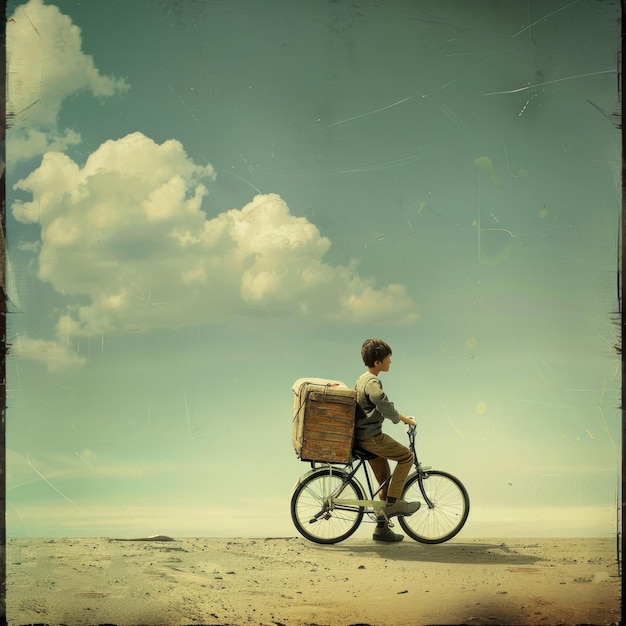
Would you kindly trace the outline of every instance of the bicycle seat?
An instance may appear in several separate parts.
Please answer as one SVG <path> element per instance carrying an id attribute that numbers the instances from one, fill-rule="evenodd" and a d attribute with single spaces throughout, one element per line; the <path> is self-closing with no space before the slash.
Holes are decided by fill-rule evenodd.
<path id="1" fill-rule="evenodd" d="M 378 456 L 375 454 L 360 448 L 356 447 L 353 450 L 353 455 L 357 458 L 363 460 L 367 460 L 376 458 Z"/>

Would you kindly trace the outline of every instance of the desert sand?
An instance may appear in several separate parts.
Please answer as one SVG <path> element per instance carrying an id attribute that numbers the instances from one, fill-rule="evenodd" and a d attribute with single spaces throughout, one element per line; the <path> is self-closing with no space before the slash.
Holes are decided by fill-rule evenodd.
<path id="1" fill-rule="evenodd" d="M 358 537 L 332 546 L 316 545 L 302 538 L 183 538 L 171 540 L 114 540 L 106 538 L 10 539 L 7 546 L 7 619 L 10 626 L 37 624 L 77 626 L 103 624 L 120 626 L 245 625 L 304 626 L 466 624 L 617 624 L 620 620 L 620 589 L 615 539 L 456 539 L 441 545 L 422 545 L 408 539 L 395 545 L 373 543 L 368 533 Z"/>

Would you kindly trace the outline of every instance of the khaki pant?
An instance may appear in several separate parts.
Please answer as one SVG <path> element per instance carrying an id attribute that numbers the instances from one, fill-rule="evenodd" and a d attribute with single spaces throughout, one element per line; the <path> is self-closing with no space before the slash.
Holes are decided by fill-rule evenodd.
<path id="1" fill-rule="evenodd" d="M 384 501 L 388 496 L 400 499 L 405 481 L 411 469 L 413 462 L 413 454 L 409 449 L 386 434 L 382 433 L 369 438 L 358 440 L 357 446 L 378 456 L 368 461 L 379 483 L 384 483 L 391 476 L 391 480 L 387 487 L 382 489 L 379 495 Z M 396 461 L 397 464 L 392 474 L 388 460 Z"/>

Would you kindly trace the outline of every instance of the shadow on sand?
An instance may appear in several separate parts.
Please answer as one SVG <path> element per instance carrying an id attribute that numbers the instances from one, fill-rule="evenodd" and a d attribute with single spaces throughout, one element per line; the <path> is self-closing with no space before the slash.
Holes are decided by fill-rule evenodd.
<path id="1" fill-rule="evenodd" d="M 372 556 L 377 556 L 384 559 L 438 563 L 455 563 L 505 565 L 532 565 L 546 560 L 534 555 L 521 553 L 517 550 L 510 548 L 504 543 L 497 544 L 493 543 L 461 542 L 441 544 L 422 544 L 409 540 L 405 537 L 404 541 L 393 544 L 387 544 L 377 543 L 372 540 L 353 540 L 342 544 L 324 545 L 311 544 L 312 549 L 322 551 L 331 551 L 336 554 Z"/>

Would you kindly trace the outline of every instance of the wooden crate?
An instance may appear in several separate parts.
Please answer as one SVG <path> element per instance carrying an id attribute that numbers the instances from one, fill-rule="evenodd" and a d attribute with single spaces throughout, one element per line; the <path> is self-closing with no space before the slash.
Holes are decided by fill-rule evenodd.
<path id="1" fill-rule="evenodd" d="M 292 388 L 295 394 L 294 403 L 294 415 L 292 427 L 292 442 L 297 455 L 302 461 L 323 461 L 341 463 L 347 463 L 351 460 L 355 426 L 356 392 L 340 381 L 309 378 L 296 380 Z"/>

